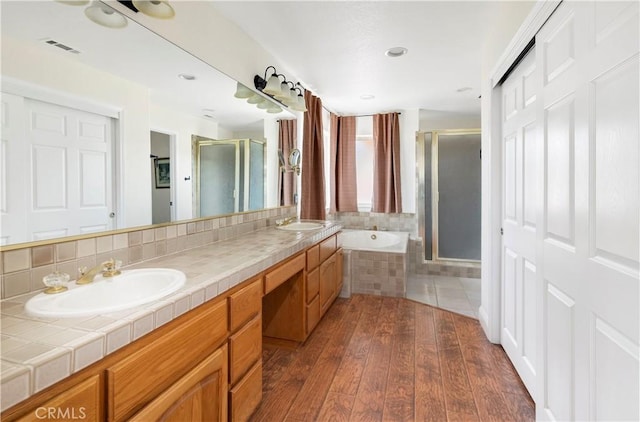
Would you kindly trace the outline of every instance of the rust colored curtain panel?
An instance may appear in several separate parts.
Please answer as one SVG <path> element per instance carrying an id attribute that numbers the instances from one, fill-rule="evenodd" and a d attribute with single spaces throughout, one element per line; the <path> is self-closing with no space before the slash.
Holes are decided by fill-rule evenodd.
<path id="1" fill-rule="evenodd" d="M 373 196 L 372 212 L 391 213 L 402 213 L 400 162 L 400 142 L 398 113 L 390 113 L 388 114 L 376 114 L 373 118 L 374 158 L 374 173 Z"/>
<path id="2" fill-rule="evenodd" d="M 308 91 L 305 91 L 305 99 L 307 110 L 304 114 L 304 123 L 302 157 L 301 194 L 301 204 L 300 219 L 312 219 L 325 220 L 326 216 L 325 203 L 325 196 L 323 144 L 322 103 L 320 98 L 315 96 Z"/>
<path id="3" fill-rule="evenodd" d="M 287 169 L 290 152 L 297 146 L 297 120 L 279 120 L 279 149 L 282 153 Z M 282 206 L 287 206 L 294 205 L 295 181 L 295 172 L 284 172 L 280 171 L 278 180 L 279 186 L 279 204 Z"/>
<path id="4" fill-rule="evenodd" d="M 330 180 L 330 195 L 331 201 L 330 208 L 331 212 L 357 212 L 356 146 L 356 118 L 352 116 L 341 117 L 331 113 L 331 130 L 330 165 L 331 169 Z"/>

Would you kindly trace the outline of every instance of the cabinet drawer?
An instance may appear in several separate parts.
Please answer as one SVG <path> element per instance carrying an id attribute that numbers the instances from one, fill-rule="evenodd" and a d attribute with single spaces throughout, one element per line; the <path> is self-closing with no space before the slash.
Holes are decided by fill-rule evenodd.
<path id="1" fill-rule="evenodd" d="M 262 315 L 260 314 L 247 324 L 229 339 L 230 351 L 230 368 L 229 372 L 231 385 L 233 385 L 261 358 L 262 348 Z"/>
<path id="2" fill-rule="evenodd" d="M 240 327 L 256 315 L 261 312 L 262 302 L 262 276 L 255 278 L 251 284 L 243 288 L 229 297 L 229 308 L 230 316 L 229 318 L 230 332 L 234 332 Z"/>
<path id="3" fill-rule="evenodd" d="M 271 271 L 265 276 L 264 291 L 265 295 L 273 290 L 297 273 L 304 270 L 305 262 L 305 254 L 303 252 L 294 258 L 279 266 L 275 269 Z"/>
<path id="4" fill-rule="evenodd" d="M 192 368 L 194 363 L 200 361 L 213 352 L 227 334 L 227 300 L 209 305 L 205 304 L 201 309 L 191 311 L 195 314 L 186 321 L 155 341 L 107 369 L 108 389 L 108 416 L 110 420 L 119 421 L 129 417 Z"/>
<path id="5" fill-rule="evenodd" d="M 306 254 L 307 264 L 307 271 L 311 270 L 315 268 L 319 265 L 320 261 L 320 248 L 319 244 L 314 246 L 313 246 L 307 250 Z"/>
<path id="6" fill-rule="evenodd" d="M 333 235 L 320 243 L 320 263 L 324 262 L 328 258 L 336 251 L 337 245 L 336 235 Z"/>
<path id="7" fill-rule="evenodd" d="M 98 421 L 104 418 L 103 408 L 102 385 L 99 375 L 94 375 L 63 393 L 42 404 L 28 414 L 17 420 L 20 422 L 27 422 L 53 419 L 66 420 L 78 419 L 79 420 Z M 50 411 L 56 412 L 49 415 Z"/>
<path id="8" fill-rule="evenodd" d="M 307 306 L 306 311 L 306 326 L 307 334 L 311 333 L 319 321 L 321 316 L 320 307 L 320 299 L 317 295 L 314 300 Z"/>
<path id="9" fill-rule="evenodd" d="M 259 405 L 262 398 L 262 363 L 260 360 L 236 386 L 231 389 L 230 394 L 230 421 L 237 422 L 241 422 L 248 421 L 250 417 Z"/>
<path id="10" fill-rule="evenodd" d="M 312 271 L 307 273 L 306 288 L 305 295 L 306 293 L 306 303 L 310 303 L 319 292 L 319 268 L 317 268 Z"/>

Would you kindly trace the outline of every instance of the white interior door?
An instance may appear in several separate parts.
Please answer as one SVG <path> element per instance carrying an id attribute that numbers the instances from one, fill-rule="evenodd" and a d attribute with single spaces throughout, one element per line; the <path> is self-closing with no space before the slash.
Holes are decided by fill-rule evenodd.
<path id="1" fill-rule="evenodd" d="M 539 95 L 537 107 L 542 130 L 540 149 L 544 170 L 539 179 L 542 198 L 537 251 L 537 279 L 540 286 L 539 301 L 541 311 L 538 385 L 537 418 L 552 420 L 639 420 L 639 221 L 639 58 L 639 39 L 638 2 L 563 2 L 536 36 Z"/>
<path id="2" fill-rule="evenodd" d="M 502 95 L 503 187 L 502 301 L 501 342 L 506 352 L 531 395 L 535 398 L 537 354 L 536 329 L 539 315 L 536 302 L 536 271 L 537 191 L 537 151 L 538 127 L 536 116 L 536 69 L 535 50 L 531 50 L 503 84 L 501 90 Z"/>
<path id="3" fill-rule="evenodd" d="M 1 102 L 1 133 L 0 156 L 0 245 L 12 244 L 26 241 L 27 229 L 26 211 L 28 204 L 26 193 L 28 189 L 26 165 L 27 161 L 24 157 L 28 156 L 28 145 L 23 142 L 25 121 L 24 110 L 24 98 L 13 94 L 2 93 Z M 14 157 L 23 157 L 21 160 Z"/>
<path id="4" fill-rule="evenodd" d="M 6 120 L 15 125 L 13 132 L 8 132 L 9 140 L 4 142 L 4 118 L 3 123 L 3 144 L 9 147 L 2 157 L 11 180 L 9 189 L 2 191 L 11 193 L 19 180 L 22 185 L 19 197 L 12 195 L 3 202 L 3 233 L 10 221 L 20 221 L 24 227 L 11 238 L 11 243 L 45 239 L 112 229 L 114 220 L 110 215 L 113 209 L 112 124 L 110 118 L 35 100 L 3 94 L 3 98 L 12 99 L 7 109 L 21 118 Z"/>

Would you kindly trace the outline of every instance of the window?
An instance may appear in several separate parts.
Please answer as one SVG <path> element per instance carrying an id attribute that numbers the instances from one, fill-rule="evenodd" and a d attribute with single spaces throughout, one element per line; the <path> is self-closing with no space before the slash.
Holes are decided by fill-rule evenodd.
<path id="1" fill-rule="evenodd" d="M 371 211 L 373 192 L 374 156 L 373 127 L 373 120 L 372 116 L 365 116 L 356 118 L 356 155 L 357 191 L 358 211 L 363 212 L 367 212 Z"/>

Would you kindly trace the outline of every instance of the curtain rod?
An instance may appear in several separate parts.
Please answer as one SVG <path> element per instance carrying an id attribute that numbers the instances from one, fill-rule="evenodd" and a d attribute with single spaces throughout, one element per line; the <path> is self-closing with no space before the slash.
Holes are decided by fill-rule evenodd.
<path id="1" fill-rule="evenodd" d="M 371 114 L 355 115 L 343 116 L 338 114 L 323 106 L 322 108 L 331 113 L 334 114 L 338 115 L 340 117 L 367 117 L 374 116 L 377 114 Z M 402 112 L 390 112 L 388 113 L 376 113 L 379 114 L 385 114 L 396 113 L 401 116 Z M 279 122 L 283 120 L 295 120 L 293 119 L 278 119 L 277 122 Z"/>
<path id="2" fill-rule="evenodd" d="M 374 116 L 377 114 L 387 114 L 396 113 L 399 115 L 403 114 L 400 112 L 388 112 L 390 113 L 385 113 L 367 114 L 360 115 L 348 116 L 340 116 L 343 117 L 365 117 Z"/>

